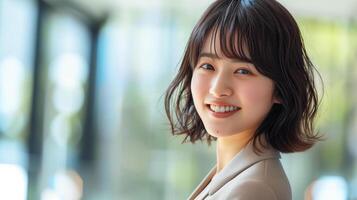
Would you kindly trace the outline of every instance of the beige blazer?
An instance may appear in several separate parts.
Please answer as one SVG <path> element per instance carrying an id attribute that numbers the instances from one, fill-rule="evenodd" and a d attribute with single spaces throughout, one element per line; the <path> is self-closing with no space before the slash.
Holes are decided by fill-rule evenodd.
<path id="1" fill-rule="evenodd" d="M 291 200 L 292 198 L 290 185 L 279 159 L 280 157 L 280 153 L 271 147 L 266 148 L 260 155 L 254 154 L 252 142 L 250 143 L 236 155 L 217 175 L 216 172 L 216 165 L 212 169 L 188 198 L 190 200 L 270 200 Z"/>

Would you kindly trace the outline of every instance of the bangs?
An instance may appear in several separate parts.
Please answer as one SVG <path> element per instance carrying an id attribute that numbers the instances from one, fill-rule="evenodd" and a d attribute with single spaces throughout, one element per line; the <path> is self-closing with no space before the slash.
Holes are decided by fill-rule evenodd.
<path id="1" fill-rule="evenodd" d="M 203 47 L 206 42 L 209 42 L 210 51 L 218 57 L 225 57 L 231 59 L 238 59 L 252 64 L 250 44 L 247 42 L 254 42 L 251 33 L 246 12 L 238 1 L 230 1 L 228 6 L 223 3 L 219 5 L 223 9 L 211 8 L 215 9 L 214 13 L 209 13 L 209 10 L 197 25 L 193 32 L 193 37 L 189 46 L 191 49 L 195 49 L 197 51 L 191 51 L 190 59 L 191 67 L 194 67 L 197 63 L 199 57 L 202 52 Z"/>
<path id="2" fill-rule="evenodd" d="M 218 22 L 216 26 L 208 33 L 203 43 L 204 45 L 206 41 L 209 41 L 210 51 L 216 55 L 214 56 L 220 57 L 224 57 L 232 59 L 236 59 L 251 63 L 252 62 L 251 58 L 247 44 L 247 40 L 244 32 L 241 31 L 237 28 L 233 28 L 237 26 L 228 27 Z M 215 44 L 215 41 L 219 41 L 219 46 Z M 200 52 L 203 48 L 203 45 L 201 45 Z M 221 51 L 221 55 L 217 52 Z"/>

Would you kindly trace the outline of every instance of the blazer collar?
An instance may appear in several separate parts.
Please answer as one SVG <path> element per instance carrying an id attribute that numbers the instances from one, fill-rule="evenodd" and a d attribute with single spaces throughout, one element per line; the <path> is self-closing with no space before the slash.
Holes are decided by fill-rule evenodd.
<path id="1" fill-rule="evenodd" d="M 214 166 L 201 182 L 199 184 L 188 198 L 188 200 L 194 200 L 199 194 L 200 196 L 200 194 L 210 182 L 215 174 L 216 174 L 216 166 Z"/>
<path id="2" fill-rule="evenodd" d="M 218 173 L 212 178 L 211 183 L 208 187 L 209 191 L 209 195 L 211 195 L 218 191 L 219 189 L 243 171 L 258 162 L 264 160 L 269 159 L 280 158 L 280 153 L 267 144 L 264 149 L 257 141 L 257 147 L 261 148 L 261 152 L 255 153 L 253 144 L 250 142 L 238 153 L 234 156 L 232 160 Z M 216 169 L 216 166 L 213 167 Z"/>
<path id="3" fill-rule="evenodd" d="M 240 152 L 236 154 L 233 158 L 220 172 L 216 174 L 216 164 L 201 182 L 194 191 L 189 197 L 188 199 L 193 199 L 199 195 L 206 186 L 208 187 L 208 194 L 212 195 L 216 192 L 228 182 L 240 173 L 254 164 L 260 161 L 268 159 L 280 159 L 280 153 L 269 145 L 265 147 L 261 146 L 257 141 L 257 147 L 262 151 L 257 153 L 254 152 L 254 147 L 252 142 L 249 142 Z"/>

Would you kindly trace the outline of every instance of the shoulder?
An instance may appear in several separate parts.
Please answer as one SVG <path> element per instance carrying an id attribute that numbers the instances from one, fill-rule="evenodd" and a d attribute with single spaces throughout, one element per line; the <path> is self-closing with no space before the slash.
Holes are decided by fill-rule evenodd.
<path id="1" fill-rule="evenodd" d="M 233 200 L 253 200 L 257 199 L 274 200 L 288 200 L 292 199 L 291 194 L 291 190 L 289 182 L 279 160 L 275 159 L 268 159 L 254 164 L 241 173 L 232 180 L 231 181 L 231 191 L 226 199 Z"/>
<path id="2" fill-rule="evenodd" d="M 236 187 L 232 192 L 230 195 L 231 199 L 243 200 L 244 199 L 266 199 L 273 200 L 277 199 L 277 196 L 272 188 L 267 184 L 266 183 L 259 180 L 247 180 L 245 181 L 240 183 L 236 185 Z"/>
<path id="3" fill-rule="evenodd" d="M 236 186 L 229 194 L 226 199 L 229 200 L 256 200 L 260 199 L 271 200 L 279 200 L 284 198 L 278 197 L 281 195 L 276 193 L 273 188 L 266 183 L 260 180 L 247 180 L 242 182 L 236 185 Z"/>

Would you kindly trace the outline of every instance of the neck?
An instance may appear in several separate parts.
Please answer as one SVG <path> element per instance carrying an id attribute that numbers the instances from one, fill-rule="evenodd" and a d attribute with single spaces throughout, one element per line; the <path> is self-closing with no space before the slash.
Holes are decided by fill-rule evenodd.
<path id="1" fill-rule="evenodd" d="M 253 134 L 250 130 L 249 132 L 244 132 L 232 135 L 231 136 L 221 137 L 217 139 L 216 152 L 217 163 L 216 168 L 216 173 L 220 172 L 233 158 L 236 154 L 240 152 L 247 144 L 250 140 Z"/>

